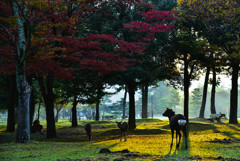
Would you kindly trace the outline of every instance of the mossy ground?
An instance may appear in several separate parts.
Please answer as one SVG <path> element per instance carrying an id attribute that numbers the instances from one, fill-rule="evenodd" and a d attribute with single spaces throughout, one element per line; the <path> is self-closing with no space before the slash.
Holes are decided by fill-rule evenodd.
<path id="1" fill-rule="evenodd" d="M 78 128 L 71 128 L 71 123 L 65 120 L 61 120 L 56 124 L 58 137 L 53 139 L 48 139 L 44 138 L 38 134 L 33 134 L 31 143 L 25 144 L 18 144 L 14 142 L 15 137 L 15 133 L 10 133 L 4 132 L 6 128 L 6 122 L 0 122 L 0 160 L 38 160 L 106 160 L 224 160 L 240 160 L 240 125 L 228 124 L 226 119 L 221 123 L 211 123 L 203 119 L 191 119 L 188 127 L 189 131 L 188 142 L 189 147 L 186 150 L 183 143 L 177 151 L 175 139 L 172 149 L 170 148 L 171 138 L 168 120 L 148 119 L 142 119 L 137 121 L 137 129 L 133 131 L 128 132 L 127 142 L 120 142 L 119 135 L 119 130 L 116 125 L 115 121 L 98 121 L 100 122 L 91 121 L 93 128 L 93 141 L 87 143 L 87 139 L 83 126 L 89 121 L 80 121 Z M 131 153 L 119 153 L 102 154 L 98 152 L 103 148 L 109 148 L 112 152 L 121 151 L 127 148 Z M 46 128 L 46 123 L 42 121 L 42 123 Z"/>

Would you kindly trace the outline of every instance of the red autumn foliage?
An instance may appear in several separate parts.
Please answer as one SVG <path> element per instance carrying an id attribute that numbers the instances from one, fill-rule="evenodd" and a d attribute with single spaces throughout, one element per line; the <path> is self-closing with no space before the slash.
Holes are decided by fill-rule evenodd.
<path id="1" fill-rule="evenodd" d="M 89 7 L 91 3 L 107 3 L 103 1 L 91 0 L 81 1 L 80 7 L 74 9 L 71 5 L 76 5 L 80 2 L 59 0 L 57 1 L 48 1 L 40 6 L 36 5 L 33 0 L 33 5 L 28 4 L 28 7 L 31 9 L 28 16 L 31 26 L 35 26 L 33 35 L 31 37 L 31 44 L 26 59 L 26 70 L 28 75 L 32 74 L 47 75 L 50 73 L 60 79 L 72 79 L 74 70 L 71 67 L 72 64 L 78 64 L 78 69 L 88 68 L 97 71 L 102 74 L 118 70 L 125 70 L 127 66 L 132 65 L 137 61 L 131 58 L 132 53 L 142 54 L 147 41 L 154 38 L 154 33 L 169 31 L 175 26 L 171 25 L 167 25 L 161 21 L 163 20 L 170 21 L 175 19 L 174 15 L 176 11 L 163 11 L 151 10 L 145 13 L 138 13 L 143 16 L 142 21 L 134 21 L 124 25 L 124 27 L 129 29 L 130 32 L 135 32 L 135 38 L 130 42 L 116 39 L 113 35 L 94 35 L 94 34 L 84 37 L 74 37 L 74 35 L 77 31 L 76 25 L 82 22 L 80 21 L 94 12 L 99 11 L 99 8 L 95 7 Z M 0 38 L 9 40 L 0 45 L 0 51 L 2 51 L 0 55 L 1 63 L 5 62 L 1 67 L 0 72 L 5 73 L 12 72 L 15 67 L 13 54 L 11 49 L 14 47 L 11 42 L 14 42 L 13 38 L 7 36 L 6 32 L 0 26 Z M 1 2 L 0 5 L 0 9 L 5 12 L 0 12 L 1 17 L 0 22 L 5 20 L 8 25 L 7 31 L 14 35 L 15 35 L 16 29 L 12 23 L 13 18 L 10 16 L 12 15 L 9 3 Z M 141 0 L 126 0 L 122 1 L 118 0 L 117 3 L 120 7 L 127 7 L 135 3 L 141 2 Z M 141 33 L 146 33 L 148 37 L 143 37 Z"/>

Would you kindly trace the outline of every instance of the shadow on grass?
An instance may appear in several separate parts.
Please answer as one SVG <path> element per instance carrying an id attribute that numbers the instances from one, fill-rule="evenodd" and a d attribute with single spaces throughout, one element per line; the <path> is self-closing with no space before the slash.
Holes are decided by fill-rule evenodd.
<path id="1" fill-rule="evenodd" d="M 163 160 L 178 160 L 179 157 L 181 161 L 182 160 L 184 156 L 184 160 L 188 158 L 189 156 L 190 158 L 190 150 L 191 146 L 190 142 L 189 135 L 187 135 L 187 149 L 185 146 L 185 141 L 186 141 L 184 136 L 182 135 L 183 136 L 181 141 L 180 146 L 178 149 L 176 146 L 176 139 L 174 139 L 173 144 L 173 146 L 168 145 L 170 146 L 170 148 L 169 152 L 165 155 L 165 159 Z M 175 148 L 174 152 L 173 150 L 172 152 L 173 148 Z M 168 138 L 171 139 L 171 137 Z"/>
<path id="2" fill-rule="evenodd" d="M 111 140 L 120 139 L 120 130 L 116 128 L 117 129 L 112 129 L 100 131 L 95 129 L 92 134 L 92 142 L 98 142 Z M 48 139 L 44 138 L 34 138 L 34 140 L 40 141 L 59 142 L 87 142 L 87 137 L 85 133 L 83 133 L 85 132 L 74 135 L 70 135 L 68 136 L 65 134 L 59 135 L 61 133 L 58 133 L 58 136 L 57 138 Z M 128 135 L 156 135 L 169 133 L 170 132 L 166 130 L 156 129 L 135 129 L 137 130 L 130 131 L 129 130 Z"/>
<path id="3" fill-rule="evenodd" d="M 190 122 L 187 126 L 188 131 L 190 132 L 205 131 L 211 129 L 216 132 L 217 132 L 217 130 L 214 124 L 210 124 L 200 123 Z M 168 125 L 162 126 L 161 127 L 162 129 L 166 129 L 170 130 L 169 123 Z"/>
<path id="4" fill-rule="evenodd" d="M 240 125 L 238 124 L 234 124 L 224 123 L 224 125 L 225 125 L 229 128 L 235 131 L 236 132 L 223 132 L 223 134 L 231 139 L 236 141 L 239 142 L 240 142 Z M 232 135 L 238 135 L 238 137 L 234 136 Z"/>

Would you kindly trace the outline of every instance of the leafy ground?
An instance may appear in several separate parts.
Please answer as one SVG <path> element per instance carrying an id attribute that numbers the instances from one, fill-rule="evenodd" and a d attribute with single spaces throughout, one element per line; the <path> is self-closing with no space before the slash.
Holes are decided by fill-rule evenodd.
<path id="1" fill-rule="evenodd" d="M 190 120 L 188 142 L 189 148 L 185 149 L 183 145 L 177 151 L 175 141 L 171 150 L 170 146 L 171 138 L 170 131 L 167 120 L 149 119 L 141 120 L 137 120 L 137 129 L 128 133 L 128 138 L 127 142 L 120 142 L 119 137 L 119 131 L 114 121 L 107 121 L 91 122 L 93 127 L 93 141 L 88 143 L 83 127 L 88 121 L 79 121 L 79 128 L 71 128 L 71 123 L 66 121 L 61 121 L 56 124 L 58 138 L 50 139 L 44 138 L 38 134 L 32 134 L 32 142 L 28 144 L 18 144 L 14 142 L 15 137 L 15 133 L 10 133 L 4 132 L 6 128 L 6 122 L 0 122 L 0 160 L 38 160 L 55 160 L 61 161 L 70 160 L 127 160 L 240 160 L 240 125 L 228 124 L 226 120 L 221 123 L 211 123 L 203 119 L 194 119 Z M 112 153 L 99 153 L 102 148 L 108 148 Z M 42 121 L 45 128 L 46 127 L 46 123 Z"/>

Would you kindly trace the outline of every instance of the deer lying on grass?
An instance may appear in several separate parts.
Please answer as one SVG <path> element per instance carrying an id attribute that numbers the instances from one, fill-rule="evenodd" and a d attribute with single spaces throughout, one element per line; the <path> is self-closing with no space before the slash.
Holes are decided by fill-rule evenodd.
<path id="1" fill-rule="evenodd" d="M 92 131 L 92 128 L 91 123 L 90 125 L 89 123 L 85 125 L 85 129 L 88 139 L 89 143 L 90 142 L 92 138 L 92 133 L 91 135 Z"/>
<path id="2" fill-rule="evenodd" d="M 37 119 L 33 122 L 33 124 L 30 129 L 31 133 L 34 133 L 39 132 L 40 134 L 41 135 L 45 137 L 44 133 L 43 132 L 43 127 L 40 123 L 39 119 L 40 115 L 40 107 L 39 105 L 38 111 L 38 115 Z"/>
<path id="3" fill-rule="evenodd" d="M 121 122 L 118 122 L 116 121 L 118 128 L 119 126 L 121 136 L 120 137 L 120 143 L 122 141 L 122 137 L 124 134 L 125 143 L 127 140 L 126 135 L 127 137 L 128 123 L 127 122 L 123 122 L 123 124 L 121 120 Z"/>
<path id="4" fill-rule="evenodd" d="M 41 135 L 45 137 L 44 133 L 43 132 L 43 127 L 44 126 L 40 125 L 40 123 L 39 119 L 36 119 L 33 123 L 32 127 L 31 128 L 31 133 L 34 133 L 39 132 L 40 134 Z"/>
<path id="5" fill-rule="evenodd" d="M 168 109 L 168 107 L 165 112 L 164 111 L 163 116 L 165 116 L 169 118 L 170 123 L 170 127 L 172 135 L 172 139 L 171 146 L 171 148 L 173 144 L 174 132 L 175 130 L 176 132 L 176 147 L 179 148 L 180 141 L 181 139 L 181 135 L 180 130 L 182 130 L 185 137 L 185 148 L 187 148 L 187 137 L 186 126 L 187 122 L 185 117 L 183 115 L 179 114 L 176 115 L 174 111 L 172 109 Z M 179 136 L 179 142 L 177 142 L 178 134 Z"/>

